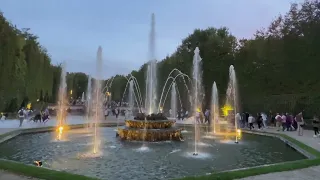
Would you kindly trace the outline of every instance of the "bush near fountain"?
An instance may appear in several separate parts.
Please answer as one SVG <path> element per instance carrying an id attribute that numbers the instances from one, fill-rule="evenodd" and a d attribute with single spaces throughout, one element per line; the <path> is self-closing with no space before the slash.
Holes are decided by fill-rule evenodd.
<path id="1" fill-rule="evenodd" d="M 161 141 L 172 140 L 181 141 L 182 139 L 181 130 L 183 129 L 173 127 L 176 121 L 172 120 L 168 120 L 162 113 L 147 115 L 140 113 L 133 119 L 135 120 L 125 120 L 126 127 L 124 128 L 118 128 L 118 133 L 119 137 L 123 140 L 142 141 L 144 141 L 142 140 L 154 142 L 155 141 Z"/>

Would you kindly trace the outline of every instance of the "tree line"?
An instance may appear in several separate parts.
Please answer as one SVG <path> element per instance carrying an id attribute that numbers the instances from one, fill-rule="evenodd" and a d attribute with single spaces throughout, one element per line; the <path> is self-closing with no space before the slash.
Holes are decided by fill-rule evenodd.
<path id="1" fill-rule="evenodd" d="M 301 4 L 292 4 L 290 9 L 286 14 L 278 16 L 269 26 L 256 32 L 253 38 L 247 39 L 237 39 L 226 27 L 218 28 L 197 29 L 185 38 L 175 52 L 158 62 L 158 94 L 160 94 L 169 73 L 176 68 L 191 77 L 192 69 L 193 51 L 197 45 L 200 49 L 200 54 L 202 58 L 203 82 L 205 97 L 202 108 L 208 108 L 211 100 L 211 90 L 213 82 L 217 83 L 219 92 L 220 104 L 224 104 L 225 97 L 228 81 L 229 66 L 234 64 L 238 83 L 240 106 L 241 110 L 251 112 L 267 111 L 280 112 L 297 112 L 303 110 L 310 116 L 319 112 L 320 102 L 320 83 L 317 71 L 320 66 L 318 46 L 320 48 L 320 0 L 307 0 Z M 55 100 L 61 70 L 59 66 L 53 66 L 50 62 L 50 57 L 45 49 L 38 44 L 34 35 L 29 34 L 27 30 L 19 30 L 5 20 L 1 14 L 0 35 L 0 64 L 1 68 L 0 99 L 0 109 L 7 108 L 12 103 L 19 106 L 27 97 L 29 101 L 44 96 L 46 100 Z M 128 80 L 132 74 L 136 78 L 139 84 L 142 96 L 145 94 L 145 78 L 147 66 L 145 62 L 139 70 L 134 70 L 128 75 L 117 75 L 105 81 L 113 84 L 103 90 L 111 92 L 113 100 L 121 101 Z M 88 78 L 85 73 L 68 73 L 67 78 L 68 91 L 73 90 L 72 96 L 76 98 L 86 91 Z M 190 85 L 187 79 L 177 78 L 177 86 L 184 110 L 189 108 L 189 93 L 184 84 Z M 42 73 L 45 68 L 47 73 Z M 47 71 L 48 67 L 52 71 Z M 177 71 L 173 75 L 177 75 Z"/>
<path id="2" fill-rule="evenodd" d="M 320 2 L 317 0 L 308 0 L 300 4 L 292 4 L 290 9 L 286 14 L 277 16 L 272 23 L 268 27 L 259 30 L 255 33 L 253 38 L 247 39 L 238 39 L 230 33 L 227 27 L 217 28 L 197 29 L 191 34 L 183 40 L 181 44 L 173 54 L 158 62 L 158 74 L 159 94 L 170 71 L 177 68 L 191 77 L 192 71 L 192 67 L 193 51 L 197 45 L 200 49 L 200 54 L 202 58 L 203 82 L 206 97 L 204 101 L 203 108 L 209 108 L 212 86 L 215 80 L 219 90 L 220 104 L 224 104 L 226 89 L 227 89 L 229 65 L 234 65 L 238 82 L 238 86 L 240 97 L 240 106 L 241 110 L 251 112 L 290 112 L 295 113 L 304 110 L 306 115 L 311 116 L 315 113 L 319 113 L 320 103 L 320 81 L 317 73 L 320 66 L 320 52 L 318 49 L 320 45 Z M 132 71 L 131 74 L 137 78 L 143 96 L 145 89 L 145 77 L 147 64 L 143 64 L 138 71 Z M 178 77 L 177 82 L 183 106 L 183 108 L 188 108 L 189 101 L 188 92 L 184 86 L 184 80 Z M 127 83 L 124 76 L 117 75 L 113 82 L 112 92 L 123 92 L 125 85 L 118 85 Z M 114 99 L 121 100 L 121 94 L 113 96 Z"/>

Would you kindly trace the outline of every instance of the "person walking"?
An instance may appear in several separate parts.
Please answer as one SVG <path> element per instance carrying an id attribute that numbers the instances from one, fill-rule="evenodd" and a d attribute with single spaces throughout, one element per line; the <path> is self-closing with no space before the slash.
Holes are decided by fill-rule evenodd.
<path id="1" fill-rule="evenodd" d="M 25 118 L 25 115 L 24 108 L 21 108 L 18 112 L 19 121 L 20 121 L 19 127 L 21 127 L 23 122 Z"/>

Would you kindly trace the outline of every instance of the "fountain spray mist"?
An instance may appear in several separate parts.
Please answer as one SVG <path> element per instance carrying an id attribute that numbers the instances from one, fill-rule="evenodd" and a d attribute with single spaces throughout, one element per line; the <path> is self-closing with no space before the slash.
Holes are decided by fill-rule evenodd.
<path id="1" fill-rule="evenodd" d="M 194 155 L 197 155 L 198 153 L 197 144 L 200 140 L 200 130 L 198 126 L 197 119 L 198 117 L 199 119 L 201 115 L 202 95 L 202 71 L 200 65 L 201 60 L 202 60 L 199 53 L 201 52 L 197 46 L 194 51 L 193 64 L 193 96 L 194 102 L 193 106 L 194 112 L 194 118 L 195 134 L 195 138 Z"/>
<path id="2" fill-rule="evenodd" d="M 149 43 L 149 60 L 147 68 L 146 88 L 146 100 L 145 105 L 146 113 L 150 114 L 156 112 L 157 88 L 157 67 L 156 69 L 157 63 L 155 55 L 155 16 L 156 15 L 152 14 L 151 23 L 151 27 Z"/>
<path id="3" fill-rule="evenodd" d="M 58 122 L 57 127 L 58 127 L 57 131 L 58 131 L 57 139 L 60 140 L 62 139 L 62 135 L 65 123 L 66 117 L 67 99 L 67 94 L 66 73 L 66 62 L 63 62 L 61 70 L 60 84 L 59 88 L 58 101 L 58 107 L 57 112 L 58 110 L 57 117 Z"/>
<path id="4" fill-rule="evenodd" d="M 94 114 L 94 142 L 93 153 L 97 153 L 99 148 L 98 129 L 100 119 L 101 121 L 102 115 L 102 101 L 101 97 L 102 93 L 101 91 L 102 77 L 102 48 L 99 46 L 97 53 L 96 70 L 96 77 L 94 85 L 93 93 L 94 103 Z"/>
<path id="5" fill-rule="evenodd" d="M 239 110 L 238 109 L 238 91 L 236 75 L 235 70 L 233 65 L 232 64 L 229 68 L 229 80 L 227 92 L 227 105 L 233 107 L 234 115 L 234 121 L 236 136 L 235 143 L 238 143 L 238 124 L 237 120 L 236 115 L 237 114 Z"/>
<path id="6" fill-rule="evenodd" d="M 132 80 L 134 79 L 130 80 L 129 85 L 129 96 L 128 100 L 129 106 L 129 116 L 127 117 L 131 118 L 132 116 L 132 114 L 134 106 L 134 80 Z"/>
<path id="7" fill-rule="evenodd" d="M 90 75 L 88 77 L 87 91 L 86 94 L 86 117 L 87 125 L 87 129 L 89 129 L 90 125 L 90 120 L 89 120 L 90 115 L 91 111 L 90 113 L 91 107 L 90 108 L 91 104 L 91 92 L 92 94 L 91 90 L 92 82 L 91 78 L 92 79 Z"/>
<path id="8" fill-rule="evenodd" d="M 172 118 L 176 118 L 177 116 L 176 117 L 177 108 L 177 104 L 176 100 L 177 100 L 176 88 L 176 84 L 177 83 L 173 82 L 171 90 L 171 106 L 172 114 Z"/>
<path id="9" fill-rule="evenodd" d="M 212 88 L 211 105 L 211 128 L 212 134 L 216 133 L 217 129 L 217 127 L 219 119 L 219 100 L 218 91 L 217 87 L 216 82 L 214 82 Z"/>

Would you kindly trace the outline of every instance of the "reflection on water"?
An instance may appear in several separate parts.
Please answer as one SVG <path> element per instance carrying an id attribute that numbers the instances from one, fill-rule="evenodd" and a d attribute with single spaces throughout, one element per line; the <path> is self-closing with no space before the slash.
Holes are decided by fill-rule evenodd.
<path id="1" fill-rule="evenodd" d="M 231 140 L 208 139 L 204 138 L 199 143 L 199 153 L 197 157 L 193 157 L 194 136 L 191 129 L 187 129 L 189 133 L 183 134 L 185 142 L 166 142 L 148 143 L 146 147 L 142 147 L 142 142 L 124 142 L 119 140 L 115 136 L 114 128 L 101 128 L 102 137 L 104 137 L 101 142 L 101 152 L 98 154 L 90 154 L 92 151 L 92 137 L 88 133 L 81 130 L 73 130 L 68 132 L 68 141 L 58 142 L 51 142 L 54 133 L 49 133 L 29 134 L 17 137 L 0 145 L 1 152 L 0 157 L 23 162 L 30 165 L 35 160 L 42 160 L 43 166 L 59 170 L 65 170 L 69 172 L 95 177 L 102 179 L 118 180 L 125 179 L 139 180 L 148 179 L 166 179 L 194 175 L 203 175 L 210 172 L 268 164 L 294 160 L 303 159 L 304 157 L 277 139 L 269 137 L 259 136 L 244 134 L 239 144 L 235 144 L 233 139 Z"/>

